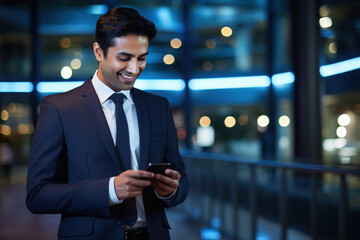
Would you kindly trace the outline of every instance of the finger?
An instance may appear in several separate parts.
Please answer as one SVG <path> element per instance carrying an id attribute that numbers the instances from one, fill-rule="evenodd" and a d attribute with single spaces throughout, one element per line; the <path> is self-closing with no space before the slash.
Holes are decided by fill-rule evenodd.
<path id="1" fill-rule="evenodd" d="M 127 178 L 123 181 L 116 185 L 120 189 L 127 191 L 142 191 L 143 188 L 151 185 L 151 181 L 149 180 L 140 179 L 134 178 L 128 177 L 130 178 Z"/>
<path id="2" fill-rule="evenodd" d="M 116 193 L 119 199 L 123 199 L 122 200 L 138 196 L 139 195 L 142 193 L 142 187 L 138 187 L 130 185 L 123 185 L 123 186 L 116 188 Z"/>
<path id="3" fill-rule="evenodd" d="M 129 182 L 129 184 L 134 185 L 132 186 L 142 187 L 140 188 L 144 187 L 149 186 L 151 185 L 151 181 L 149 180 L 140 179 L 136 178 L 132 178 Z"/>
<path id="4" fill-rule="evenodd" d="M 165 172 L 165 174 L 169 176 L 174 179 L 180 179 L 181 177 L 180 173 L 178 171 L 170 169 L 166 169 Z"/>
<path id="5" fill-rule="evenodd" d="M 126 178 L 123 182 L 119 182 L 119 184 L 116 184 L 115 187 L 117 189 L 120 191 L 128 192 L 137 191 L 142 191 L 143 187 L 144 186 L 140 186 L 134 183 L 135 179 L 129 178 L 127 180 Z M 151 184 L 151 181 L 150 182 Z"/>
<path id="6" fill-rule="evenodd" d="M 126 195 L 127 196 L 123 198 L 123 200 L 136 197 L 140 195 L 142 192 L 143 191 L 133 191 L 135 192 L 131 192 Z"/>
<path id="7" fill-rule="evenodd" d="M 177 184 L 173 184 L 171 185 L 167 183 L 160 181 L 153 181 L 153 185 L 154 189 L 155 187 L 162 190 L 162 191 L 166 191 L 167 193 L 171 193 L 176 189 L 177 189 L 179 185 Z"/>
<path id="8" fill-rule="evenodd" d="M 142 187 L 132 186 L 128 186 L 124 187 L 123 189 L 120 189 L 124 192 L 127 192 L 129 194 L 134 194 L 141 193 L 142 189 L 143 189 Z"/>
<path id="9" fill-rule="evenodd" d="M 177 188 L 179 184 L 179 180 L 177 179 L 173 179 L 169 177 L 159 174 L 156 174 L 155 179 L 164 183 L 174 188 Z"/>
<path id="10" fill-rule="evenodd" d="M 138 171 L 130 170 L 128 171 L 127 171 L 128 173 L 129 171 L 128 176 L 135 178 L 145 178 L 149 179 L 154 178 L 155 174 L 151 172 L 147 171 L 137 170 Z"/>
<path id="11" fill-rule="evenodd" d="M 162 182 L 155 182 L 156 186 L 162 190 L 165 191 L 174 191 L 176 187 L 174 187 Z"/>
<path id="12" fill-rule="evenodd" d="M 176 190 L 174 189 L 176 188 L 173 188 L 161 182 L 158 182 L 154 181 L 153 186 L 157 193 L 161 195 L 169 195 Z"/>

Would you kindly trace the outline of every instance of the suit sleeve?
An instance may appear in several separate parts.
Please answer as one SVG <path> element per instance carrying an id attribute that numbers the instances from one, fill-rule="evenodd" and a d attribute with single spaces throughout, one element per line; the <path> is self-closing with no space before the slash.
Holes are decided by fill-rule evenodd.
<path id="1" fill-rule="evenodd" d="M 29 210 L 33 213 L 45 213 L 49 214 L 53 213 L 74 214 L 102 216 L 109 215 L 108 188 L 109 178 L 86 180 L 72 184 L 67 183 L 67 162 L 66 145 L 60 116 L 55 103 L 51 97 L 45 97 L 42 103 L 39 119 L 33 139 L 33 142 L 30 154 L 29 161 L 26 204 Z"/>
<path id="2" fill-rule="evenodd" d="M 166 207 L 172 207 L 177 205 L 183 202 L 188 194 L 189 188 L 189 184 L 187 176 L 185 170 L 185 166 L 182 158 L 179 152 L 178 141 L 176 130 L 172 114 L 171 109 L 167 100 L 166 99 L 167 117 L 167 142 L 164 155 L 165 162 L 170 162 L 172 167 L 171 168 L 179 172 L 181 176 L 179 183 L 179 186 L 175 194 L 170 198 L 163 201 Z"/>

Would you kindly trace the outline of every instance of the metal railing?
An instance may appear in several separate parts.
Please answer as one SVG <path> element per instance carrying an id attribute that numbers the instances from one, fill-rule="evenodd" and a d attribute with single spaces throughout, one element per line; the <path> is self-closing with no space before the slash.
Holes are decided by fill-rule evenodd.
<path id="1" fill-rule="evenodd" d="M 199 199 L 205 194 L 211 194 L 218 197 L 220 202 L 231 199 L 230 202 L 234 212 L 231 222 L 233 231 L 231 238 L 236 239 L 240 239 L 236 230 L 239 225 L 239 218 L 236 210 L 239 209 L 239 196 L 238 191 L 239 167 L 245 166 L 249 171 L 248 200 L 248 207 L 250 214 L 250 239 L 255 240 L 257 235 L 257 222 L 259 206 L 258 201 L 259 194 L 258 189 L 258 175 L 257 173 L 260 168 L 272 169 L 278 173 L 278 178 L 277 187 L 280 191 L 276 193 L 279 199 L 279 211 L 280 239 L 283 240 L 287 239 L 288 224 L 289 196 L 289 181 L 294 180 L 289 178 L 288 172 L 298 173 L 310 177 L 307 182 L 309 186 L 309 200 L 308 204 L 310 207 L 310 235 L 313 240 L 319 239 L 318 196 L 319 192 L 317 187 L 321 183 L 319 176 L 326 174 L 333 174 L 340 177 L 338 197 L 338 230 L 337 234 L 338 238 L 342 240 L 349 239 L 348 222 L 349 224 L 349 194 L 347 181 L 349 176 L 354 176 L 360 179 L 360 170 L 344 169 L 310 164 L 261 160 L 246 159 L 234 156 L 184 150 L 181 153 L 184 159 L 192 188 L 193 199 Z M 213 211 L 211 208 L 205 211 Z M 224 219 L 223 215 L 220 219 Z"/>

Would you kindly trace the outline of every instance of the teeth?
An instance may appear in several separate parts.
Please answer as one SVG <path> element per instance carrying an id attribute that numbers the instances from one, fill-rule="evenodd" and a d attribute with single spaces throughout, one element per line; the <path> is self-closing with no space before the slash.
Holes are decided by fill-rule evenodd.
<path id="1" fill-rule="evenodd" d="M 127 76 L 123 74 L 120 75 L 127 79 L 132 79 L 134 77 L 130 76 Z"/>

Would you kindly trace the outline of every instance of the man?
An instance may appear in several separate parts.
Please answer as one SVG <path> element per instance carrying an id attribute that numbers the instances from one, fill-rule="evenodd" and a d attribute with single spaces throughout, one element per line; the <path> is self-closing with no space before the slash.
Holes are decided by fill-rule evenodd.
<path id="1" fill-rule="evenodd" d="M 93 77 L 88 80 L 81 86 L 69 92 L 45 97 L 42 103 L 38 124 L 34 135 L 29 164 L 26 205 L 32 213 L 58 213 L 62 215 L 58 233 L 58 239 L 169 239 L 169 225 L 163 208 L 179 205 L 186 197 L 188 190 L 188 183 L 183 161 L 179 153 L 176 133 L 169 105 L 166 99 L 133 88 L 135 81 L 145 68 L 149 42 L 157 33 L 156 26 L 133 9 L 120 7 L 110 10 L 97 21 L 93 50 L 99 66 Z M 145 170 L 149 162 L 171 162 L 170 169 L 166 169 L 165 174 L 156 174 Z"/>

